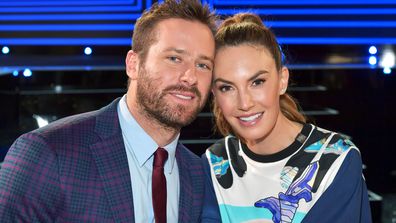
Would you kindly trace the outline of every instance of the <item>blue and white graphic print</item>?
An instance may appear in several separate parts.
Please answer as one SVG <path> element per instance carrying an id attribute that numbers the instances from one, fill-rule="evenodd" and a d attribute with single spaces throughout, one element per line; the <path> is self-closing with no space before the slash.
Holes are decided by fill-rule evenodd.
<path id="1" fill-rule="evenodd" d="M 210 159 L 213 166 L 213 169 L 215 174 L 217 178 L 219 178 L 224 175 L 225 175 L 230 165 L 228 160 L 225 160 L 221 157 L 219 157 L 215 155 L 212 153 L 210 153 Z"/>
<path id="2" fill-rule="evenodd" d="M 274 223 L 287 222 L 292 222 L 295 214 L 297 210 L 299 201 L 303 199 L 307 202 L 311 201 L 312 197 L 312 193 L 311 190 L 317 173 L 319 168 L 319 162 L 315 162 L 310 164 L 301 176 L 293 182 L 285 193 L 281 192 L 278 194 L 278 198 L 272 197 L 262 199 L 258 201 L 253 205 L 256 207 L 265 208 L 269 210 L 273 215 L 272 219 Z"/>

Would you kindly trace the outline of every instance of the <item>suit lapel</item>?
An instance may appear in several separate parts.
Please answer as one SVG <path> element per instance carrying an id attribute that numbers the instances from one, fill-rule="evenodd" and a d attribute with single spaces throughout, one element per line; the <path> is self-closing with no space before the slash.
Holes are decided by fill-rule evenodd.
<path id="1" fill-rule="evenodd" d="M 98 114 L 95 130 L 101 139 L 90 147 L 97 166 L 99 174 L 102 180 L 104 188 L 115 222 L 134 222 L 134 214 L 131 181 L 126 152 L 119 123 L 117 111 L 117 107 L 119 99 L 117 99 L 107 106 L 98 111 Z"/>
<path id="2" fill-rule="evenodd" d="M 186 161 L 187 160 L 184 156 L 183 151 L 184 153 L 183 149 L 179 144 L 176 150 L 176 158 L 178 165 L 179 171 L 180 187 L 179 210 L 179 222 L 189 222 L 192 208 L 193 200 L 193 190 L 191 182 L 190 172 L 188 164 Z"/>

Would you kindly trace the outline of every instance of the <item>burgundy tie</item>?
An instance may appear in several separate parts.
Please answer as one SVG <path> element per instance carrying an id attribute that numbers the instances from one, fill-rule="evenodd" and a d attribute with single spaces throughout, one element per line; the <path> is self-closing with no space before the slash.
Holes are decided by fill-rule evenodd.
<path id="1" fill-rule="evenodd" d="M 159 147 L 154 154 L 153 170 L 152 177 L 152 197 L 154 213 L 155 223 L 166 223 L 166 208 L 167 196 L 166 179 L 164 173 L 164 165 L 168 157 L 168 152 L 164 149 Z"/>

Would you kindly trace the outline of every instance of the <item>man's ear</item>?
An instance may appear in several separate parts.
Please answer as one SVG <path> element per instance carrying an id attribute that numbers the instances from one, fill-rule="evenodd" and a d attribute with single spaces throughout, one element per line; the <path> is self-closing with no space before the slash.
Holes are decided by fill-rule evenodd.
<path id="1" fill-rule="evenodd" d="M 287 92 L 286 91 L 288 86 L 289 75 L 289 71 L 286 67 L 282 67 L 280 74 L 279 89 L 279 94 L 282 95 Z"/>
<path id="2" fill-rule="evenodd" d="M 139 64 L 139 58 L 138 54 L 133 51 L 134 50 L 129 50 L 125 61 L 126 65 L 126 72 L 128 76 L 131 80 L 136 80 L 138 76 Z"/>

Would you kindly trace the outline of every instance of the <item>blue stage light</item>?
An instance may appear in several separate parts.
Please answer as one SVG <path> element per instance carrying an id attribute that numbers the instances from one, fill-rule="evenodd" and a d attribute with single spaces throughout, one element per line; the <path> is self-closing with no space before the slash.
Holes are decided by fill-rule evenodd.
<path id="1" fill-rule="evenodd" d="M 0 15 L 0 21 L 45 21 L 49 20 L 54 21 L 64 21 L 87 20 L 91 21 L 98 20 L 104 20 L 109 21 L 118 20 L 134 20 L 138 19 L 141 15 L 140 13 L 128 13 L 106 14 L 102 13 L 98 14 L 75 14 L 71 17 L 70 14 L 60 14 L 8 14 Z M 396 15 L 396 9 L 395 12 Z M 0 4 L 1 6 L 1 1 Z"/>
<path id="2" fill-rule="evenodd" d="M 377 63 L 377 58 L 374 56 L 370 56 L 369 59 L 369 64 L 372 65 L 376 65 Z"/>
<path id="3" fill-rule="evenodd" d="M 87 45 L 108 45 L 131 46 L 131 38 L 0 38 L 0 42 L 4 44 L 15 45 L 55 45 L 59 46 L 60 45 L 65 46 L 74 45 L 78 45 L 82 46 Z M 392 44 L 392 42 L 387 41 L 387 43 Z M 394 39 L 394 40 L 396 44 L 396 39 Z"/>
<path id="4" fill-rule="evenodd" d="M 392 71 L 390 67 L 386 67 L 383 69 L 383 73 L 387 75 L 391 74 Z"/>
<path id="5" fill-rule="evenodd" d="M 9 25 L 0 25 L 0 30 L 5 31 L 19 32 L 34 31 L 68 31 L 72 32 L 89 31 L 131 31 L 135 28 L 133 24 L 13 24 Z"/>
<path id="6" fill-rule="evenodd" d="M 13 72 L 13 76 L 17 77 L 19 74 L 20 73 L 16 70 L 14 71 Z"/>
<path id="7" fill-rule="evenodd" d="M 92 53 L 92 49 L 89 47 L 85 47 L 84 52 L 86 55 L 91 55 Z"/>
<path id="8" fill-rule="evenodd" d="M 23 71 L 23 75 L 26 77 L 28 77 L 32 76 L 32 71 L 30 69 L 26 69 Z"/>
<path id="9" fill-rule="evenodd" d="M 372 55 L 375 55 L 377 52 L 377 48 L 375 46 L 371 46 L 369 49 L 369 53 Z"/>
<path id="10" fill-rule="evenodd" d="M 92 6 L 88 7 L 74 6 L 53 6 L 31 7 L 23 7 L 19 6 L 11 7 L 0 7 L 0 14 L 11 13 L 16 14 L 20 13 L 21 14 L 26 13 L 24 14 L 37 13 L 51 13 L 53 14 L 61 12 L 85 12 L 83 13 L 90 12 L 133 12 L 142 9 L 142 1 L 137 1 L 137 4 L 132 5 L 132 4 L 125 5 L 105 6 Z"/>
<path id="11" fill-rule="evenodd" d="M 10 49 L 6 46 L 5 45 L 2 49 L 2 53 L 4 54 L 8 54 L 10 51 Z"/>

